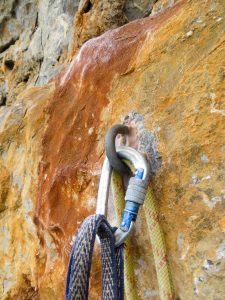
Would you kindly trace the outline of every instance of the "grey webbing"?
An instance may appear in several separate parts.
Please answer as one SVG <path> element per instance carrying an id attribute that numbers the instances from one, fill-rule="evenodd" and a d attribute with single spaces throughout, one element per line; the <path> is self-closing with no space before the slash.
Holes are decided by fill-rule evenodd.
<path id="1" fill-rule="evenodd" d="M 71 253 L 67 274 L 66 291 L 66 300 L 84 300 L 88 299 L 88 295 L 89 281 L 91 266 L 94 244 L 97 233 L 99 237 L 101 244 L 102 279 L 102 300 L 124 300 L 124 278 L 123 245 L 115 249 L 114 234 L 114 229 L 109 224 L 103 215 L 93 215 L 88 217 L 84 220 L 76 238 L 76 240 Z"/>

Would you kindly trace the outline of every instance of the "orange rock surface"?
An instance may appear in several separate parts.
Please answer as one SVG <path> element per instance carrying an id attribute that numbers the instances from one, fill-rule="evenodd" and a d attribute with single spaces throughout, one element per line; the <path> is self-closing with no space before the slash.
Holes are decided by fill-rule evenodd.
<path id="1" fill-rule="evenodd" d="M 25 110 L 9 111 L 7 120 L 0 115 L 0 141 L 3 146 L 3 155 L 0 161 L 1 200 L 0 205 L 4 242 L 0 249 L 1 257 L 10 252 L 8 260 L 0 258 L 0 265 L 6 275 L 1 274 L 3 299 L 63 299 L 67 264 L 71 247 L 78 229 L 85 217 L 95 211 L 98 182 L 104 155 L 104 139 L 106 131 L 112 124 L 124 121 L 131 112 L 136 112 L 143 117 L 145 129 L 154 136 L 162 162 L 151 182 L 160 210 L 161 223 L 165 233 L 172 273 L 177 296 L 181 299 L 225 299 L 225 251 L 224 210 L 225 192 L 224 143 L 225 115 L 224 100 L 225 74 L 224 65 L 225 59 L 224 42 L 225 20 L 225 6 L 223 1 L 200 1 L 179 1 L 173 6 L 151 17 L 135 21 L 86 42 L 68 67 L 62 72 L 46 87 L 30 88 L 17 100 Z M 134 248 L 135 270 L 139 299 L 159 299 L 151 247 L 143 216 L 141 211 L 132 239 Z M 92 271 L 90 299 L 100 299 L 100 270 L 99 259 L 96 255 Z M 14 252 L 15 265 L 11 266 Z M 9 136 L 15 140 L 9 143 Z"/>

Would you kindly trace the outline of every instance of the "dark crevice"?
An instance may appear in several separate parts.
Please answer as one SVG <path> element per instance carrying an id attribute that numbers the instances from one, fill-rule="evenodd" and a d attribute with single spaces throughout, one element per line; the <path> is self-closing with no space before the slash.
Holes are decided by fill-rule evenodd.
<path id="1" fill-rule="evenodd" d="M 25 75 L 22 81 L 26 83 L 27 81 L 28 83 L 29 78 L 29 74 Z"/>
<path id="2" fill-rule="evenodd" d="M 0 47 L 0 53 L 4 52 L 6 50 L 11 46 L 14 45 L 19 38 L 15 38 L 17 39 L 12 39 L 7 43 L 1 46 Z"/>
<path id="3" fill-rule="evenodd" d="M 38 82 L 41 68 L 43 61 L 43 57 L 41 60 L 40 58 L 39 65 L 39 70 L 38 70 L 36 79 L 34 83 L 35 87 L 37 83 Z"/>
<path id="4" fill-rule="evenodd" d="M 2 30 L 2 28 L 3 28 L 5 24 L 11 16 L 9 15 L 5 15 L 4 17 L 3 15 L 0 25 L 0 30 Z"/>
<path id="5" fill-rule="evenodd" d="M 6 96 L 2 96 L 1 98 L 0 96 L 0 106 L 5 106 L 7 101 L 7 97 Z"/>
<path id="6" fill-rule="evenodd" d="M 20 1 L 16 0 L 15 0 L 12 6 L 11 12 L 11 16 L 14 18 L 16 18 L 16 7 L 18 6 L 18 2 Z"/>
<path id="7" fill-rule="evenodd" d="M 37 12 L 34 26 L 32 30 L 31 35 L 33 35 L 36 31 L 38 27 L 38 22 L 39 24 L 38 19 L 38 12 Z"/>
<path id="8" fill-rule="evenodd" d="M 5 62 L 4 63 L 8 70 L 13 70 L 14 66 L 14 61 L 9 59 L 10 60 L 5 60 Z"/>
<path id="9" fill-rule="evenodd" d="M 92 9 L 93 5 L 90 0 L 86 2 L 83 8 L 83 13 L 87 13 Z"/>

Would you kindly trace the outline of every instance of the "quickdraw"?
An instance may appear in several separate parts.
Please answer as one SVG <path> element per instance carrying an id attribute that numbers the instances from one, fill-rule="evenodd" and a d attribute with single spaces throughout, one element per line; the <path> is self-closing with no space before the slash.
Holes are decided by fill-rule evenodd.
<path id="1" fill-rule="evenodd" d="M 153 197 L 151 191 L 148 186 L 149 174 L 149 166 L 146 160 L 139 152 L 132 148 L 124 146 L 115 148 L 115 138 L 118 133 L 127 134 L 129 131 L 127 127 L 122 125 L 115 125 L 107 132 L 106 143 L 106 157 L 103 164 L 99 186 L 97 201 L 96 214 L 85 219 L 79 231 L 74 245 L 72 249 L 67 275 L 66 292 L 66 300 L 84 300 L 88 299 L 88 290 L 92 256 L 96 234 L 99 237 L 101 250 L 102 272 L 102 300 L 124 300 L 124 244 L 134 227 L 140 205 L 143 204 L 146 195 L 146 220 L 148 227 L 154 255 L 161 299 L 170 300 L 175 299 L 173 288 L 162 231 L 158 222 L 153 224 L 153 216 L 157 215 L 157 208 Z M 133 166 L 135 176 L 130 178 L 125 197 L 120 192 L 119 199 L 125 198 L 125 207 L 120 225 L 116 228 L 111 227 L 107 220 L 107 207 L 110 183 L 113 169 L 126 174 L 131 173 L 124 162 L 129 163 Z M 128 258 L 125 262 L 125 285 L 129 291 L 132 289 L 126 277 L 131 274 L 134 276 L 133 266 L 130 266 L 131 262 Z M 126 294 L 126 300 L 134 300 L 138 299 L 136 290 L 134 293 L 128 291 Z M 117 174 L 114 178 L 114 183 L 116 177 L 121 176 Z M 113 192 L 115 192 L 115 186 L 113 186 Z"/>
<path id="2" fill-rule="evenodd" d="M 124 146 L 116 148 L 116 152 L 119 158 L 127 160 L 131 162 L 135 169 L 135 176 L 130 178 L 128 186 L 125 197 L 126 203 L 121 223 L 119 228 L 115 232 L 115 245 L 116 247 L 124 243 L 127 238 L 130 234 L 133 229 L 137 216 L 140 205 L 143 204 L 147 188 L 149 174 L 149 170 L 148 163 L 140 153 L 132 148 Z M 106 156 L 103 166 L 99 185 L 99 189 L 98 193 L 96 214 L 100 214 L 106 216 L 108 196 L 111 176 L 112 171 L 112 167 L 109 162 L 108 158 Z"/>

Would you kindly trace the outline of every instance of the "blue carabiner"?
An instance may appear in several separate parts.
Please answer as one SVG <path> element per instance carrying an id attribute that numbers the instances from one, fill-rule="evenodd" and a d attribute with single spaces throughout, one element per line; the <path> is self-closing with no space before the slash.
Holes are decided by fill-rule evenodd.
<path id="1" fill-rule="evenodd" d="M 137 216 L 140 205 L 143 203 L 146 193 L 149 176 L 149 165 L 147 161 L 141 153 L 131 147 L 121 146 L 116 149 L 118 156 L 122 159 L 126 159 L 130 161 L 134 166 L 135 170 L 135 176 L 130 178 L 125 198 L 126 202 L 121 224 L 114 234 L 115 238 L 115 245 L 118 246 L 122 244 L 133 229 Z M 96 214 L 100 214 L 107 215 L 107 206 L 109 190 L 112 168 L 107 158 L 105 159 L 102 170 L 99 186 L 97 202 Z"/>
<path id="2" fill-rule="evenodd" d="M 122 230 L 127 231 L 130 227 L 132 221 L 136 221 L 140 205 L 140 204 L 133 201 L 127 200 L 126 201 L 125 207 L 120 227 Z M 142 169 L 137 169 L 135 173 L 135 178 L 139 180 L 143 180 L 144 170 Z"/>

